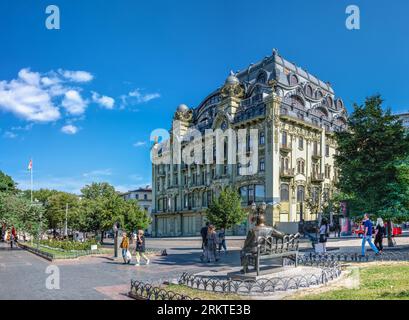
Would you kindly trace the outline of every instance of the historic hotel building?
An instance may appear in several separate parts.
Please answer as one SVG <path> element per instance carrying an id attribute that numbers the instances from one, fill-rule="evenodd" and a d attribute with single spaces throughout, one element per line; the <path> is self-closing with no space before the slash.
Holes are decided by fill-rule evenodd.
<path id="1" fill-rule="evenodd" d="M 174 120 L 180 120 L 178 131 L 182 134 L 188 134 L 192 128 L 204 133 L 205 129 L 227 129 L 258 128 L 258 171 L 251 175 L 239 175 L 240 165 L 226 163 L 222 164 L 167 164 L 153 165 L 152 177 L 153 195 L 153 235 L 164 236 L 198 235 L 206 219 L 205 212 L 208 205 L 224 186 L 232 186 L 240 193 L 243 206 L 249 208 L 252 203 L 267 202 L 266 218 L 269 224 L 273 225 L 277 222 L 295 222 L 301 219 L 310 220 L 317 218 L 309 209 L 311 200 L 321 205 L 332 193 L 337 176 L 333 155 L 337 152 L 333 132 L 345 129 L 347 113 L 342 100 L 336 97 L 331 86 L 281 57 L 275 49 L 273 54 L 235 74 L 231 73 L 227 78 L 223 86 L 217 89 L 209 95 L 194 109 L 182 104 L 176 110 Z M 173 153 L 172 147 L 162 151 L 163 144 L 154 143 L 154 160 Z M 250 223 L 249 219 L 232 231 L 236 234 L 244 234 Z M 247 139 L 246 148 L 251 152 L 252 139 Z"/>

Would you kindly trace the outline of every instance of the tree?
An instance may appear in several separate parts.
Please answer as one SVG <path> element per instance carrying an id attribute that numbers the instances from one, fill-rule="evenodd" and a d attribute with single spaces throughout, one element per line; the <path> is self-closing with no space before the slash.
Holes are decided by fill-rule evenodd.
<path id="1" fill-rule="evenodd" d="M 140 207 L 137 200 L 129 200 L 125 202 L 125 206 L 124 225 L 124 229 L 129 232 L 133 232 L 139 229 L 145 230 L 151 222 L 151 220 L 146 211 Z"/>
<path id="2" fill-rule="evenodd" d="M 408 201 L 397 195 L 408 186 L 405 176 L 405 165 L 400 163 L 409 156 L 409 138 L 397 116 L 392 115 L 390 109 L 383 111 L 382 106 L 382 98 L 378 95 L 367 98 L 363 106 L 354 105 L 354 111 L 348 119 L 348 130 L 336 133 L 336 137 L 338 145 L 338 153 L 335 157 L 337 167 L 341 170 L 337 187 L 350 197 L 349 204 L 352 214 L 361 214 L 365 212 L 383 217 L 389 220 L 401 219 L 407 213 L 400 209 Z"/>
<path id="3" fill-rule="evenodd" d="M 227 187 L 221 192 L 219 197 L 212 202 L 207 210 L 207 216 L 208 220 L 218 228 L 230 228 L 240 223 L 245 219 L 247 214 L 245 210 L 242 209 L 241 204 L 241 200 L 240 196 L 237 191 L 236 191 L 230 187 Z"/>
<path id="4" fill-rule="evenodd" d="M 41 204 L 37 205 L 33 205 L 21 194 L 16 195 L 4 192 L 0 192 L 0 220 L 5 221 L 8 226 L 14 225 L 18 230 L 24 233 L 26 232 L 34 236 L 38 235 L 39 226 L 40 222 L 43 223 L 43 217 L 44 209 Z"/>
<path id="5" fill-rule="evenodd" d="M 101 231 L 101 243 L 103 240 L 105 231 L 111 229 L 114 223 L 119 222 L 122 226 L 124 219 L 124 215 L 125 211 L 124 200 L 115 190 L 114 187 L 107 183 L 93 183 L 90 185 L 86 185 L 81 191 L 83 198 L 81 208 L 83 214 L 85 214 L 85 219 L 83 220 L 86 224 L 87 229 L 96 233 Z"/>
<path id="6" fill-rule="evenodd" d="M 67 205 L 68 205 L 67 225 L 69 229 L 73 229 L 79 226 L 78 216 L 79 212 L 79 199 L 76 195 L 64 192 L 58 192 L 54 193 L 50 193 L 50 195 L 45 202 L 45 213 L 48 223 L 48 227 L 53 230 L 55 235 L 57 229 L 60 229 L 60 234 L 62 229 L 64 229 L 65 225 Z"/>
<path id="7" fill-rule="evenodd" d="M 0 192 L 10 192 L 15 193 L 17 190 L 17 185 L 12 178 L 1 171 L 0 172 Z"/>

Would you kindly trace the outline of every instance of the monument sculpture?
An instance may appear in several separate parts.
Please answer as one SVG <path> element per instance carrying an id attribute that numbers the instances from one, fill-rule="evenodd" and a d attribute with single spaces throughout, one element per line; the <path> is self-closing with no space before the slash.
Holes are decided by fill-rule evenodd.
<path id="1" fill-rule="evenodd" d="M 248 232 L 241 254 L 241 264 L 243 268 L 242 272 L 248 273 L 248 268 L 250 265 L 254 267 L 258 277 L 260 270 L 260 260 L 279 258 L 283 258 L 283 264 L 286 257 L 293 259 L 295 262 L 295 266 L 297 266 L 298 254 L 298 244 L 300 233 L 288 235 L 270 226 L 265 225 L 264 213 L 259 213 L 256 218 L 256 226 Z"/>

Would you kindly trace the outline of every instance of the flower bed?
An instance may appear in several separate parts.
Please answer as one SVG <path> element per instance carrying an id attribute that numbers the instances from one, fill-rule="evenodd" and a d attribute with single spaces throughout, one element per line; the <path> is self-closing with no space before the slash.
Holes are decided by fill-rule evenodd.
<path id="1" fill-rule="evenodd" d="M 50 239 L 48 240 L 41 240 L 40 244 L 44 246 L 57 249 L 61 249 L 65 251 L 83 251 L 90 250 L 92 244 L 93 245 L 97 245 L 99 248 L 100 244 L 95 240 L 89 240 L 82 242 L 73 241 L 59 240 Z"/>

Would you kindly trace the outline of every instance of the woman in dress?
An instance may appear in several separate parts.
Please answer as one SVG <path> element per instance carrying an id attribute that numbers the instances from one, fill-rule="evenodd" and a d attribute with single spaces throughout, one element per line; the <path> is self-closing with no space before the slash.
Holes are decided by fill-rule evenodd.
<path id="1" fill-rule="evenodd" d="M 217 234 L 213 225 L 210 225 L 208 229 L 207 239 L 206 248 L 206 254 L 207 262 L 211 262 L 218 261 L 217 254 L 217 247 L 218 243 Z"/>

